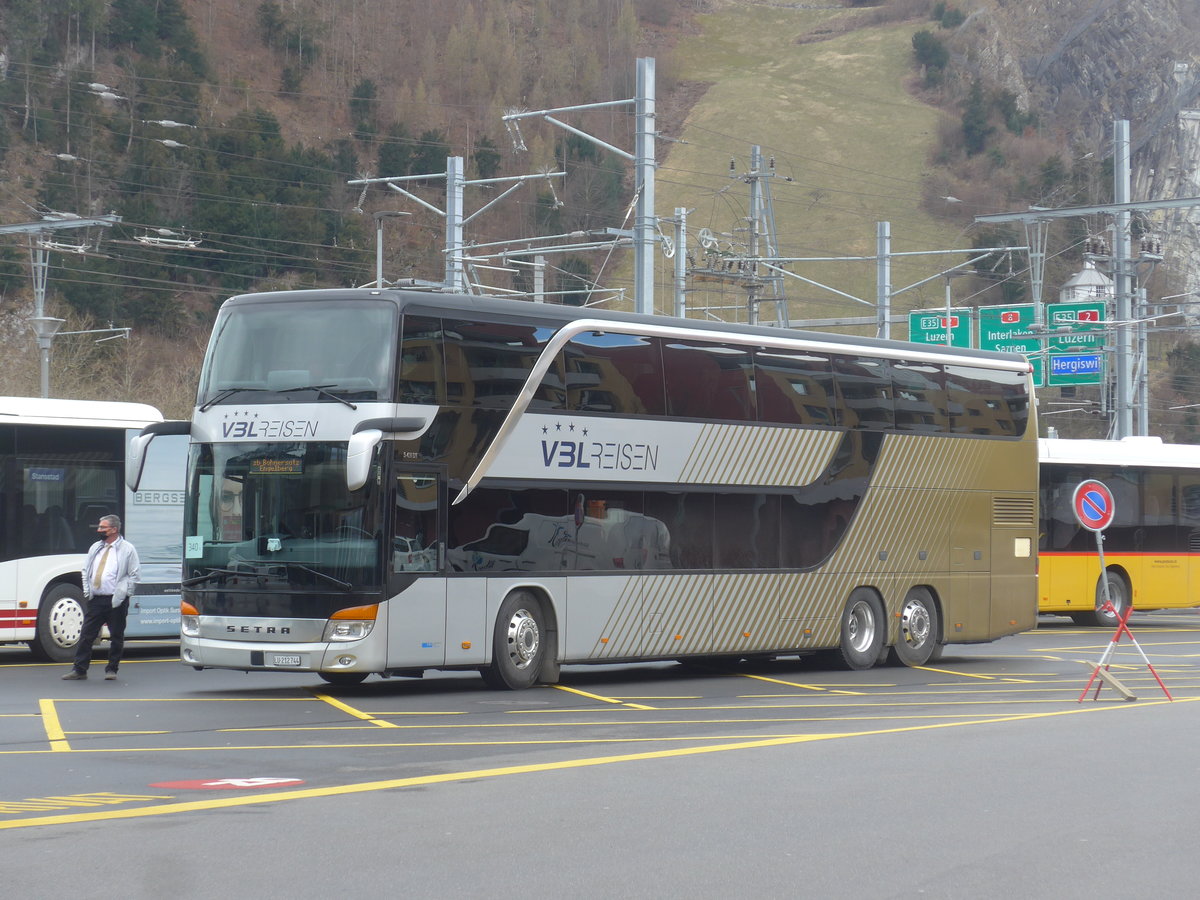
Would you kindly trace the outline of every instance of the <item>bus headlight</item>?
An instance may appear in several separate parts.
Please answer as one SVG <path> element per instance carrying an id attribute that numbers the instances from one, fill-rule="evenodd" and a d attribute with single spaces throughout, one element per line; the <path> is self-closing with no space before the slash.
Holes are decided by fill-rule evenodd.
<path id="1" fill-rule="evenodd" d="M 359 640 L 369 635 L 373 629 L 374 621 L 370 620 L 330 620 L 325 626 L 323 640 L 327 642 L 336 641 L 348 641 Z"/>
<path id="2" fill-rule="evenodd" d="M 323 640 L 327 642 L 361 640 L 371 633 L 377 616 L 378 604 L 345 608 L 333 613 L 324 629 Z"/>
<path id="3" fill-rule="evenodd" d="M 198 610 L 191 604 L 181 600 L 180 613 L 181 611 L 181 635 L 187 637 L 198 637 L 200 633 Z"/>

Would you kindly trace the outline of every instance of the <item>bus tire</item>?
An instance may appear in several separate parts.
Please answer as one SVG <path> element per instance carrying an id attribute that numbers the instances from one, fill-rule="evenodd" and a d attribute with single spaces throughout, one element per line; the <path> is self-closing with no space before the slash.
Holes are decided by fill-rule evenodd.
<path id="1" fill-rule="evenodd" d="M 883 608 L 876 594 L 868 588 L 857 588 L 852 592 L 845 605 L 841 618 L 838 654 L 841 662 L 846 668 L 854 670 L 865 670 L 875 665 L 883 649 L 886 631 Z"/>
<path id="2" fill-rule="evenodd" d="M 1102 607 L 1105 601 L 1103 581 L 1097 577 L 1095 596 L 1095 608 L 1092 612 L 1072 614 L 1071 618 L 1076 624 L 1088 626 L 1115 627 L 1119 619 L 1124 616 L 1132 603 L 1130 586 L 1121 572 L 1110 567 L 1105 570 L 1104 578 L 1108 581 L 1110 599 L 1116 614 L 1102 611 Z"/>
<path id="3" fill-rule="evenodd" d="M 499 610 L 494 631 L 492 663 L 480 671 L 484 680 L 492 689 L 515 690 L 528 688 L 537 681 L 546 651 L 546 628 L 540 602 L 530 591 L 518 590 L 506 597 Z"/>
<path id="4" fill-rule="evenodd" d="M 330 685 L 345 687 L 355 686 L 362 683 L 368 677 L 367 673 L 347 672 L 318 672 L 319 677 Z"/>
<path id="5" fill-rule="evenodd" d="M 73 661 L 81 634 L 85 610 L 85 601 L 81 589 L 73 584 L 59 583 L 48 589 L 39 606 L 34 640 L 28 642 L 33 657 L 41 661 L 60 662 Z"/>
<path id="6" fill-rule="evenodd" d="M 893 652 L 897 661 L 909 667 L 922 666 L 931 660 L 940 638 L 939 616 L 936 603 L 927 588 L 915 587 L 908 592 L 901 607 L 896 641 Z"/>

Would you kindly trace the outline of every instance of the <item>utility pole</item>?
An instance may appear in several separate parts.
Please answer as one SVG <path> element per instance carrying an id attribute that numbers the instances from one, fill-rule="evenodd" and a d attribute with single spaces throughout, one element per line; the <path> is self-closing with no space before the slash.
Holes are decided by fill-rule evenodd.
<path id="1" fill-rule="evenodd" d="M 564 177 L 565 173 L 559 172 L 486 179 L 465 179 L 462 157 L 448 157 L 446 172 L 407 176 L 388 176 L 347 181 L 351 185 L 366 185 L 381 183 L 445 219 L 445 257 L 443 288 L 450 292 L 465 292 L 467 288 L 463 255 L 464 239 L 464 226 L 485 211 L 506 198 L 532 178 Z M 442 210 L 400 186 L 401 182 L 424 181 L 443 177 L 446 181 L 446 209 Z M 508 183 L 510 187 L 468 216 L 464 216 L 464 191 L 466 186 Z"/>
<path id="2" fill-rule="evenodd" d="M 1143 370 L 1146 364 L 1144 354 L 1135 368 L 1132 350 L 1135 336 L 1131 329 L 1138 324 L 1134 312 L 1133 265 L 1140 260 L 1133 257 L 1129 229 L 1131 212 L 1200 206 L 1200 197 L 1140 202 L 1130 202 L 1130 173 L 1128 120 L 1117 120 L 1114 124 L 1114 203 L 1105 205 L 1051 209 L 1033 208 L 1025 212 L 977 216 L 974 221 L 981 224 L 995 224 L 1020 221 L 1029 229 L 1031 223 L 1043 228 L 1053 220 L 1100 214 L 1113 216 L 1114 237 L 1111 260 L 1115 296 L 1114 375 L 1113 379 L 1114 415 L 1112 437 L 1119 439 L 1134 434 L 1134 402 L 1136 369 Z M 1142 412 L 1138 433 L 1148 432 L 1146 413 Z M 1155 262 L 1162 257 L 1153 254 L 1142 258 Z M 1145 382 L 1145 372 L 1141 370 L 1140 379 Z M 1041 244 L 1044 259 L 1044 236 Z M 1143 312 L 1139 303 L 1138 313 Z"/>
<path id="3" fill-rule="evenodd" d="M 525 150 L 524 140 L 519 139 L 519 123 L 522 119 L 539 118 L 595 144 L 634 164 L 636 197 L 633 229 L 635 296 L 636 313 L 650 314 L 654 313 L 654 246 L 658 239 L 655 212 L 655 122 L 655 58 L 638 58 L 636 73 L 636 97 L 625 100 L 602 102 L 534 111 L 514 112 L 501 117 L 507 128 L 515 129 L 514 147 Z M 620 149 L 560 120 L 557 116 L 561 113 L 629 105 L 634 107 L 636 126 L 634 154 Z"/>
<path id="4" fill-rule="evenodd" d="M 84 218 L 69 214 L 53 213 L 45 217 L 42 221 L 8 226 L 0 226 L 0 234 L 21 233 L 26 234 L 28 239 L 35 305 L 35 315 L 30 321 L 36 337 L 40 358 L 40 377 L 41 397 L 49 398 L 50 352 L 53 339 L 65 320 L 45 315 L 45 303 L 49 250 L 54 249 L 48 239 L 49 234 L 56 231 L 96 226 L 108 227 L 121 221 L 121 217 L 116 215 Z M 116 332 L 128 337 L 129 328 L 92 329 L 86 332 L 69 332 L 64 334 Z"/>

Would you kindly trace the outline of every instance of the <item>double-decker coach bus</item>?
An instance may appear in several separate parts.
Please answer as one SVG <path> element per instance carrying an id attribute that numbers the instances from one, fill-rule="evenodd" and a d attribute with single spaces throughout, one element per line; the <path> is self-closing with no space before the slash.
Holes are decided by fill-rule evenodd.
<path id="1" fill-rule="evenodd" d="M 101 515 L 120 515 L 124 533 L 139 551 L 142 579 L 131 602 L 126 634 L 131 638 L 177 638 L 179 631 L 179 595 L 183 494 L 187 441 L 179 438 L 161 443 L 137 493 L 126 490 L 122 482 L 128 450 L 145 425 L 163 420 L 158 410 L 143 403 L 0 397 L 0 643 L 27 642 L 36 659 L 64 662 L 73 658 L 82 627 L 84 606 L 80 572 L 88 549 L 97 539 L 96 526 Z"/>
<path id="2" fill-rule="evenodd" d="M 1069 615 L 1077 624 L 1110 626 L 1131 605 L 1139 611 L 1200 606 L 1200 446 L 1164 444 L 1158 437 L 1135 436 L 1117 440 L 1097 440 L 1046 438 L 1039 440 L 1040 474 L 1039 611 L 1046 614 Z M 1105 576 L 1114 612 L 1103 612 L 1104 592 L 1094 533 L 1077 524 L 1071 499 L 1078 484 L 1089 479 L 1099 479 L 1111 489 L 1115 501 L 1114 520 L 1104 533 Z"/>
<path id="3" fill-rule="evenodd" d="M 1036 621 L 1036 440 L 1027 361 L 1019 356 L 814 333 L 567 308 L 519 301 L 371 289 L 248 294 L 225 301 L 214 325 L 193 418 L 185 519 L 181 657 L 199 668 L 313 672 L 332 683 L 356 683 L 370 674 L 417 675 L 428 669 L 478 669 L 493 686 L 515 688 L 557 679 L 560 664 L 830 652 L 854 669 L 888 658 L 919 666 L 948 643 L 987 641 L 1028 628 Z"/>

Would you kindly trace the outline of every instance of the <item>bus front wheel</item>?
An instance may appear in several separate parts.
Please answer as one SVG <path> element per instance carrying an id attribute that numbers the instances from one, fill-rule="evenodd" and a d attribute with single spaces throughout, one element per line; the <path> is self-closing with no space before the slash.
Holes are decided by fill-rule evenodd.
<path id="1" fill-rule="evenodd" d="M 73 660 L 82 630 L 85 606 L 82 590 L 72 584 L 57 584 L 47 591 L 39 606 L 34 640 L 29 642 L 29 647 L 35 659 L 54 662 L 65 662 Z"/>
<path id="2" fill-rule="evenodd" d="M 1073 614 L 1072 619 L 1076 624 L 1106 627 L 1115 627 L 1119 619 L 1123 617 L 1132 603 L 1130 586 L 1121 573 L 1114 569 L 1107 568 L 1104 577 L 1108 583 L 1109 598 L 1115 612 L 1109 612 L 1102 610 L 1105 601 L 1104 582 L 1098 577 L 1095 594 L 1095 610 L 1090 612 Z"/>
<path id="3" fill-rule="evenodd" d="M 492 688 L 515 690 L 528 688 L 537 680 L 546 651 L 546 631 L 540 601 L 529 591 L 517 591 L 507 597 L 501 605 L 494 630 L 492 664 L 480 671 L 484 680 Z"/>
<path id="4" fill-rule="evenodd" d="M 902 664 L 915 667 L 925 665 L 932 657 L 940 637 L 938 609 L 929 591 L 924 588 L 913 588 L 905 598 L 900 613 L 899 630 L 894 648 L 895 657 Z"/>
<path id="5" fill-rule="evenodd" d="M 853 591 L 846 603 L 841 618 L 839 651 L 841 660 L 846 667 L 853 670 L 863 670 L 873 667 L 881 655 L 885 640 L 884 612 L 881 604 L 874 592 L 866 588 L 858 588 Z"/>
<path id="6" fill-rule="evenodd" d="M 319 677 L 327 683 L 335 686 L 348 687 L 357 685 L 363 682 L 367 677 L 367 673 L 345 672 L 318 672 Z"/>

